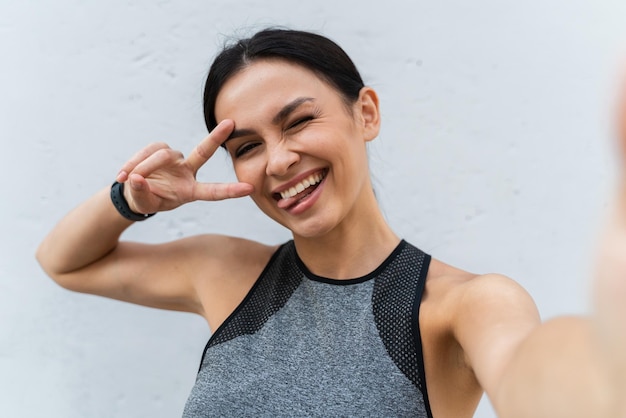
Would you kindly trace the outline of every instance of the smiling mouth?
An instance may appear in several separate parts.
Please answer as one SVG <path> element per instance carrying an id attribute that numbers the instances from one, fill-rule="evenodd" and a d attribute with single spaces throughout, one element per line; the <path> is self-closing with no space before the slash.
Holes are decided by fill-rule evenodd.
<path id="1" fill-rule="evenodd" d="M 297 202 L 311 193 L 322 181 L 325 178 L 327 170 L 312 174 L 287 190 L 274 194 L 274 198 L 277 200 L 287 200 Z"/>

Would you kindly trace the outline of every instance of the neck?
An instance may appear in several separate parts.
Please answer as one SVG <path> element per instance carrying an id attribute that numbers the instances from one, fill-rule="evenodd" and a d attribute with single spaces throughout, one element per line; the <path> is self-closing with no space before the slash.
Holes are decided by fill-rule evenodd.
<path id="1" fill-rule="evenodd" d="M 311 272 L 319 276 L 337 279 L 349 279 L 363 276 L 373 271 L 384 261 L 400 242 L 399 238 L 391 229 L 382 215 L 372 191 L 370 201 L 361 205 L 355 205 L 358 209 L 349 214 L 344 221 L 330 232 L 321 236 L 311 237 L 304 237 L 294 236 L 294 240 L 299 257 Z"/>

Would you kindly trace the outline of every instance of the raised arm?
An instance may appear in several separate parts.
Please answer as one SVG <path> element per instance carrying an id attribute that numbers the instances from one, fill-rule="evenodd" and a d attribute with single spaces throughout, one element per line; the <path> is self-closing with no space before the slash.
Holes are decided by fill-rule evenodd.
<path id="1" fill-rule="evenodd" d="M 201 308 L 190 270 L 196 260 L 202 259 L 205 266 L 214 268 L 217 275 L 226 258 L 224 252 L 234 245 L 232 239 L 218 236 L 199 236 L 159 245 L 119 242 L 120 235 L 133 223 L 119 214 L 110 199 L 110 187 L 107 187 L 74 209 L 60 221 L 39 246 L 36 256 L 44 271 L 63 287 L 76 291 L 94 294 L 161 308 L 200 312 Z M 252 186 L 244 183 L 221 184 L 196 182 L 196 173 L 229 135 L 234 126 L 232 121 L 224 121 L 194 149 L 187 159 L 164 144 L 152 144 L 140 151 L 124 165 L 116 180 L 125 183 L 124 196 L 131 210 L 137 213 L 151 213 L 173 209 L 188 202 L 199 200 L 217 200 L 244 196 L 252 192 Z"/>

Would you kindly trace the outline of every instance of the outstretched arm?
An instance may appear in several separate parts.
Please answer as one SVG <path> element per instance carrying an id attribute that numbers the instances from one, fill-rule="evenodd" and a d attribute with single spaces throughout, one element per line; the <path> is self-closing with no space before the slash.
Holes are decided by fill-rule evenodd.
<path id="1" fill-rule="evenodd" d="M 464 283 L 454 322 L 454 335 L 466 354 L 465 358 L 500 418 L 626 418 L 619 414 L 620 402 L 624 402 L 626 395 L 617 383 L 625 379 L 623 367 L 626 346 L 616 338 L 619 327 L 624 325 L 625 316 L 617 317 L 615 307 L 621 307 L 619 295 L 611 294 L 617 304 L 610 308 L 605 297 L 606 317 L 601 320 L 594 317 L 559 317 L 541 324 L 533 301 L 524 289 L 508 278 L 497 275 L 484 275 Z M 605 342 L 600 338 L 599 325 L 607 325 Z"/>
<path id="2" fill-rule="evenodd" d="M 490 398 L 499 418 L 626 418 L 626 167 L 624 167 L 615 206 L 604 231 L 594 283 L 594 313 L 588 317 L 561 317 L 539 324 L 534 304 L 525 291 L 509 279 L 498 276 L 484 276 L 467 284 L 455 325 L 455 335 L 465 352 L 478 379 Z M 620 141 L 622 151 L 626 149 L 626 105 L 620 117 L 621 130 Z"/>

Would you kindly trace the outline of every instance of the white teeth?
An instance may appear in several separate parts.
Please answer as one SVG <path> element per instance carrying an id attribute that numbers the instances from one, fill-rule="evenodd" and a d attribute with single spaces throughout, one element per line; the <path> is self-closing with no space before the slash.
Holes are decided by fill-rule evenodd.
<path id="1" fill-rule="evenodd" d="M 323 179 L 323 175 L 319 173 L 316 173 L 303 180 L 291 188 L 280 193 L 282 199 L 290 198 L 303 191 L 307 188 L 314 185 L 318 183 Z"/>

